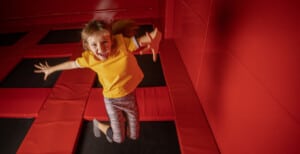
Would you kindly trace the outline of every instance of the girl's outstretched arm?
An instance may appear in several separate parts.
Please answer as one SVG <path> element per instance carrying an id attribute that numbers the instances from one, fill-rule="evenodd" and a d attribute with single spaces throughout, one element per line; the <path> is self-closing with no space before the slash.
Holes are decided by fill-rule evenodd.
<path id="1" fill-rule="evenodd" d="M 37 68 L 33 71 L 36 73 L 44 73 L 44 80 L 46 80 L 48 76 L 54 72 L 64 70 L 68 70 L 72 69 L 79 68 L 75 61 L 66 61 L 68 62 L 64 62 L 60 64 L 52 66 L 49 66 L 47 62 L 46 61 L 44 65 L 43 63 L 35 64 L 34 67 Z"/>

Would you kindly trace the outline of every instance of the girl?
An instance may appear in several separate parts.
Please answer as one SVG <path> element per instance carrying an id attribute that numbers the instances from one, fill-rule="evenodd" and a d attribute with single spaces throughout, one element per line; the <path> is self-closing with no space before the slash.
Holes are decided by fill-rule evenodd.
<path id="1" fill-rule="evenodd" d="M 95 119 L 93 121 L 93 129 L 95 137 L 100 137 L 101 135 L 100 131 L 105 134 L 108 141 L 120 143 L 124 141 L 125 137 L 125 118 L 127 121 L 127 136 L 131 139 L 136 140 L 139 136 L 139 117 L 137 104 L 135 98 L 135 90 L 136 88 L 143 78 L 143 74 L 132 52 L 136 50 L 140 47 L 150 48 L 154 54 L 153 58 L 154 62 L 156 59 L 157 47 L 161 38 L 161 34 L 156 27 L 154 31 L 139 38 L 133 36 L 136 25 L 129 26 L 122 26 L 125 33 L 120 32 L 120 26 L 117 33 L 115 29 L 113 33 L 111 30 L 111 25 L 101 21 L 90 21 L 83 29 L 81 34 L 83 47 L 85 51 L 82 54 L 82 56 L 73 61 L 69 61 L 53 66 L 49 66 L 46 61 L 45 65 L 41 63 L 35 65 L 36 68 L 35 73 L 44 73 L 45 81 L 50 74 L 57 71 L 80 68 L 89 68 L 96 72 L 99 81 L 102 85 L 105 105 L 108 116 L 110 121 L 110 125 L 102 123 Z"/>

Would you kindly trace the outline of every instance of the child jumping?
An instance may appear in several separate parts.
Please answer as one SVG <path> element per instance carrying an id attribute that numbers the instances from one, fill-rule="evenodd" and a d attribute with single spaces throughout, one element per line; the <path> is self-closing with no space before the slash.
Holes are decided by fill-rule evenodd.
<path id="1" fill-rule="evenodd" d="M 93 132 L 96 137 L 101 137 L 101 132 L 105 134 L 108 141 L 113 142 L 122 143 L 124 140 L 126 135 L 131 139 L 136 140 L 139 136 L 139 118 L 138 109 L 135 96 L 135 90 L 140 82 L 141 82 L 144 76 L 132 52 L 143 46 L 145 50 L 150 48 L 153 54 L 153 59 L 155 62 L 158 46 L 161 38 L 161 34 L 156 28 L 151 32 L 144 35 L 139 38 L 135 38 L 130 31 L 135 29 L 136 25 L 129 27 L 120 26 L 127 32 L 116 32 L 116 30 L 112 31 L 113 26 L 102 21 L 93 20 L 87 23 L 83 29 L 81 34 L 84 51 L 81 57 L 76 58 L 76 60 L 70 60 L 54 66 L 49 66 L 47 62 L 34 65 L 36 69 L 35 73 L 44 73 L 44 80 L 46 80 L 49 75 L 56 71 L 83 68 L 89 68 L 96 72 L 99 81 L 102 85 L 105 105 L 108 116 L 110 121 L 110 125 L 102 123 L 95 119 L 93 121 Z M 125 122 L 127 119 L 127 132 L 125 132 Z M 126 26 L 131 25 L 127 23 Z"/>

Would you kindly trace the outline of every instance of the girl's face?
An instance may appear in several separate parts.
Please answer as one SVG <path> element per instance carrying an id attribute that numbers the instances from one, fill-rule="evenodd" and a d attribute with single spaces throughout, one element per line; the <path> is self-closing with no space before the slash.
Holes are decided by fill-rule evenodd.
<path id="1" fill-rule="evenodd" d="M 101 32 L 97 32 L 87 38 L 87 42 L 89 50 L 93 53 L 95 57 L 102 61 L 106 60 L 109 56 L 111 52 L 112 42 L 110 33 L 107 31 L 99 31 Z"/>

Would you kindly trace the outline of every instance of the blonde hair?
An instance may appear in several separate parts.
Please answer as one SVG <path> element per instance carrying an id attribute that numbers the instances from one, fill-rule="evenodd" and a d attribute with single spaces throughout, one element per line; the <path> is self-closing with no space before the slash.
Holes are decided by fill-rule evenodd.
<path id="1" fill-rule="evenodd" d="M 87 23 L 82 30 L 81 35 L 83 49 L 88 50 L 88 47 L 87 38 L 97 32 L 104 32 L 106 31 L 113 35 L 121 34 L 126 37 L 131 37 L 135 35 L 136 34 L 139 27 L 135 21 L 127 19 L 122 19 L 114 21 L 112 24 L 105 23 L 107 22 L 97 20 L 93 20 Z"/>
<path id="2" fill-rule="evenodd" d="M 92 35 L 96 33 L 97 32 L 107 32 L 111 34 L 111 25 L 108 24 L 103 21 L 94 20 L 89 22 L 84 26 L 81 33 L 82 45 L 85 50 L 89 49 L 88 48 L 87 38 Z"/>
<path id="3" fill-rule="evenodd" d="M 112 26 L 112 31 L 113 35 L 119 34 L 123 34 L 123 36 L 128 37 L 130 37 L 135 36 L 139 28 L 138 24 L 134 21 L 129 19 L 121 19 L 119 20 L 113 21 Z"/>

